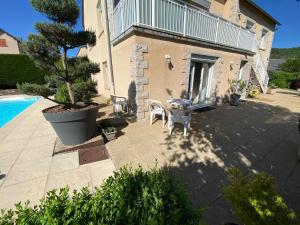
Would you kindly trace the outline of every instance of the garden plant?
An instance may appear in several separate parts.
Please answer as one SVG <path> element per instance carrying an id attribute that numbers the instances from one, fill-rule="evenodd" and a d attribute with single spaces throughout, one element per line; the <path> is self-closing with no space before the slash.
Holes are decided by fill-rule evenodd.
<path id="1" fill-rule="evenodd" d="M 202 220 L 201 211 L 193 208 L 181 183 L 167 171 L 156 169 L 145 171 L 140 167 L 135 170 L 125 167 L 115 173 L 104 182 L 103 186 L 98 188 L 93 194 L 88 188 L 84 188 L 80 191 L 70 194 L 69 188 L 64 188 L 58 191 L 50 191 L 44 199 L 36 207 L 31 207 L 27 204 L 17 204 L 16 211 L 2 211 L 0 218 L 0 225 L 11 225 L 16 224 L 25 225 L 35 225 L 50 224 L 55 225 L 66 224 L 89 225 L 124 225 L 122 224 L 134 225 L 200 225 Z"/>
<path id="2" fill-rule="evenodd" d="M 75 0 L 30 0 L 30 2 L 37 11 L 45 14 L 48 19 L 46 22 L 38 22 L 35 26 L 39 34 L 30 34 L 27 41 L 24 45 L 24 50 L 35 63 L 38 67 L 47 72 L 46 80 L 52 81 L 45 85 L 27 83 L 19 84 L 18 87 L 23 93 L 33 95 L 38 95 L 59 104 L 43 111 L 46 118 L 51 124 L 62 141 L 66 144 L 78 144 L 83 142 L 90 138 L 94 133 L 96 121 L 96 114 L 97 104 L 91 104 L 91 99 L 96 93 L 96 83 L 91 80 L 91 74 L 99 72 L 99 65 L 95 63 L 90 62 L 87 57 L 69 57 L 69 50 L 87 46 L 94 46 L 96 42 L 96 37 L 94 32 L 86 30 L 82 31 L 78 31 L 74 29 L 80 12 L 79 6 Z M 75 123 L 71 121 L 82 121 L 77 128 Z M 91 133 L 83 133 L 84 130 L 91 130 Z M 55 100 L 50 96 L 55 95 Z M 65 136 L 70 133 L 69 137 Z"/>
<path id="3" fill-rule="evenodd" d="M 248 176 L 244 175 L 240 170 L 236 168 L 230 169 L 228 177 L 229 185 L 223 189 L 225 199 L 231 204 L 235 215 L 237 216 L 244 225 L 296 225 L 296 214 L 290 209 L 288 207 L 281 196 L 277 192 L 275 183 L 275 179 L 271 176 L 265 173 L 252 174 Z"/>

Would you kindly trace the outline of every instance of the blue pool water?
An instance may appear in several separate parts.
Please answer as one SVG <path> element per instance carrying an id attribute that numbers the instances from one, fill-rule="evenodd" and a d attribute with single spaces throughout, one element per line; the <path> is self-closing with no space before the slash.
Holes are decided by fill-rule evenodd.
<path id="1" fill-rule="evenodd" d="M 36 97 L 34 98 L 10 98 L 0 99 L 0 128 L 2 127 L 16 116 L 26 109 L 27 108 L 34 103 L 40 98 Z"/>

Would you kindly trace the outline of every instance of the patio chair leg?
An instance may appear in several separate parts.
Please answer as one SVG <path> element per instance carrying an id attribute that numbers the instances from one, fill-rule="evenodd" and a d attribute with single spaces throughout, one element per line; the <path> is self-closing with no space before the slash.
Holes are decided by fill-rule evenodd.
<path id="1" fill-rule="evenodd" d="M 150 126 L 152 126 L 153 115 L 154 114 L 150 113 Z"/>
<path id="2" fill-rule="evenodd" d="M 184 137 L 188 136 L 187 135 L 187 128 L 188 127 L 184 126 Z"/>

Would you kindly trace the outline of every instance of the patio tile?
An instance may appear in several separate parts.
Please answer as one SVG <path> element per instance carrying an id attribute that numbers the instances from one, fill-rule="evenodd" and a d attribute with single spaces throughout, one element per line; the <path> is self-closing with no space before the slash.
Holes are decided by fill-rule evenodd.
<path id="1" fill-rule="evenodd" d="M 72 170 L 78 168 L 79 166 L 78 152 L 77 151 L 75 152 L 63 154 L 59 154 L 54 156 L 53 157 L 50 169 L 50 174 L 56 173 L 63 172 L 67 170 Z"/>
<path id="2" fill-rule="evenodd" d="M 0 154 L 3 153 L 8 152 L 12 152 L 22 150 L 25 146 L 27 144 L 28 140 L 24 139 L 24 140 L 7 141 L 0 142 Z"/>
<path id="3" fill-rule="evenodd" d="M 30 180 L 40 177 L 46 176 L 48 173 L 50 165 L 51 159 L 51 157 L 43 159 L 31 161 L 19 164 L 15 164 L 14 166 L 9 173 L 3 185 L 6 186 Z"/>
<path id="4" fill-rule="evenodd" d="M 113 175 L 113 170 L 114 172 L 115 168 L 110 158 L 102 161 L 90 164 L 85 166 L 90 171 L 91 177 L 92 182 L 94 186 L 98 186 L 102 184 L 104 180 Z"/>
<path id="5" fill-rule="evenodd" d="M 52 174 L 51 173 L 48 177 L 45 192 L 51 191 L 50 190 L 62 188 L 67 186 L 71 189 L 75 189 L 79 190 L 84 187 L 88 186 L 90 187 L 92 186 L 91 179 L 90 175 L 86 167 L 81 167 L 73 170 L 69 170 L 64 172 Z"/>
<path id="6" fill-rule="evenodd" d="M 50 145 L 43 145 L 45 146 L 35 147 L 25 147 L 22 151 L 16 162 L 17 163 L 23 163 L 29 161 L 46 158 L 52 157 L 54 147 Z"/>
<path id="7" fill-rule="evenodd" d="M 11 165 L 15 163 L 13 162 L 15 162 L 17 158 L 20 153 L 20 151 L 12 151 L 8 152 L 0 153 L 0 165 L 6 166 L 10 166 Z"/>
<path id="8" fill-rule="evenodd" d="M 8 172 L 11 167 L 11 165 L 6 165 L 0 164 L 0 188 L 1 186 L 1 185 L 5 180 L 7 176 Z"/>
<path id="9" fill-rule="evenodd" d="M 30 198 L 31 205 L 37 204 L 39 201 L 43 196 L 44 189 L 46 182 L 47 177 L 41 177 L 36 179 L 24 182 L 9 186 L 3 187 L 0 190 L 0 209 L 7 208 L 14 208 L 14 204 L 19 202 L 22 201 L 22 202 L 26 201 Z"/>
<path id="10" fill-rule="evenodd" d="M 52 136 L 48 137 L 50 136 L 37 137 L 33 136 L 29 141 L 26 146 L 28 148 L 32 148 L 48 145 L 54 146 L 55 141 L 55 137 Z"/>

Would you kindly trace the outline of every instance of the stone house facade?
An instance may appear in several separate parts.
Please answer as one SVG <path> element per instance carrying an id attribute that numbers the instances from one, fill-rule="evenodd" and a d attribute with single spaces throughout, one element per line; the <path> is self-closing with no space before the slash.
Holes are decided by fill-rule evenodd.
<path id="1" fill-rule="evenodd" d="M 250 74 L 254 74 L 262 91 L 266 91 L 268 80 L 267 69 L 276 26 L 281 24 L 251 0 L 194 0 L 187 3 L 180 0 L 83 0 L 83 28 L 95 31 L 97 36 L 97 44 L 93 47 L 87 46 L 85 52 L 91 60 L 100 64 L 101 72 L 94 76 L 98 83 L 98 93 L 108 98 L 112 94 L 127 97 L 131 105 L 135 105 L 135 112 L 139 120 L 145 118 L 148 110 L 147 99 L 156 99 L 165 103 L 167 99 L 184 97 L 192 100 L 195 108 L 215 104 L 221 104 L 230 93 L 229 88 L 229 80 L 236 79 L 250 80 Z"/>

